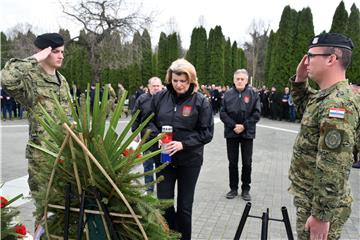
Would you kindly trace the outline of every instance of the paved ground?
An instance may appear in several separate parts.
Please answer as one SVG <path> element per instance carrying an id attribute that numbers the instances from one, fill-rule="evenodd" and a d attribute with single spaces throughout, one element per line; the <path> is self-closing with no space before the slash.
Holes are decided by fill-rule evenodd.
<path id="1" fill-rule="evenodd" d="M 254 143 L 252 186 L 251 192 L 252 196 L 252 207 L 249 214 L 260 216 L 269 207 L 270 218 L 282 218 L 280 207 L 287 206 L 292 226 L 294 232 L 295 216 L 295 210 L 292 204 L 292 199 L 287 190 L 289 183 L 287 176 L 291 157 L 292 146 L 299 128 L 299 124 L 271 121 L 263 118 L 259 123 L 257 129 L 257 137 Z M 225 141 L 223 137 L 223 124 L 216 118 L 215 136 L 212 142 L 205 147 L 205 158 L 196 190 L 193 212 L 193 240 L 210 239 L 214 240 L 221 239 L 233 239 L 246 203 L 239 197 L 229 200 L 224 197 L 229 190 L 228 183 L 228 176 Z M 26 183 L 27 165 L 24 155 L 24 150 L 27 137 L 27 126 L 25 121 L 16 120 L 12 122 L 2 122 L 1 131 L 1 182 L 6 182 L 2 190 L 2 195 L 27 191 Z M 354 198 L 353 211 L 346 225 L 341 239 L 360 239 L 360 190 L 359 186 L 360 180 L 360 170 L 353 169 L 350 175 Z M 261 227 L 261 220 L 249 218 L 246 223 L 241 239 L 260 239 Z M 32 218 L 33 204 L 26 199 L 21 202 L 19 207 L 21 214 L 19 218 L 32 230 L 33 222 Z M 284 226 L 281 222 L 270 222 L 268 239 L 286 239 L 286 234 Z"/>

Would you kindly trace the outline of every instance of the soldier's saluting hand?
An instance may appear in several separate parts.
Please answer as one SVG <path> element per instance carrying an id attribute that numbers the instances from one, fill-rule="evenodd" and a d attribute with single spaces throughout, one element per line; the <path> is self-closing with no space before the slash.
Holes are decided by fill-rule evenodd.
<path id="1" fill-rule="evenodd" d="M 52 51 L 52 49 L 50 46 L 38 52 L 31 57 L 33 57 L 38 61 L 36 62 L 40 62 L 39 63 L 43 61 L 49 56 Z"/>

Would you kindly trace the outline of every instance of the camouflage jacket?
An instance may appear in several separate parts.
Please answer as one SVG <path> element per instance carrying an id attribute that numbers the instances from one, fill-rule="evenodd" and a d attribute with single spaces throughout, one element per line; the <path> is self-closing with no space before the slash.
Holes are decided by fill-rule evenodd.
<path id="1" fill-rule="evenodd" d="M 293 99 L 300 111 L 304 111 L 301 123 L 301 128 L 295 141 L 289 174 L 291 185 L 289 191 L 296 196 L 306 199 L 310 203 L 312 215 L 323 221 L 329 221 L 335 217 L 334 210 L 342 204 L 351 205 L 352 199 L 350 190 L 349 179 L 350 170 L 353 162 L 353 155 L 352 153 L 355 143 L 356 136 L 359 131 L 360 103 L 356 101 L 356 96 L 351 90 L 346 79 L 324 90 L 317 91 L 309 87 L 308 82 L 302 83 L 295 83 L 293 78 L 291 79 Z"/>
<path id="2" fill-rule="evenodd" d="M 70 109 L 67 98 L 67 95 L 69 91 L 69 87 L 64 76 L 63 76 L 58 72 L 56 72 L 56 77 L 48 74 L 41 68 L 35 58 L 30 57 L 25 59 L 12 59 L 7 62 L 4 68 L 1 72 L 1 84 L 4 89 L 27 109 L 32 109 L 33 112 L 41 116 L 40 104 L 44 107 L 51 116 L 53 116 L 55 101 L 52 92 L 57 96 L 60 103 L 64 108 L 66 112 L 70 113 Z M 32 113 L 30 111 L 28 116 L 29 124 L 29 140 L 35 143 L 40 144 L 39 136 L 44 134 L 44 130 L 36 120 Z"/>

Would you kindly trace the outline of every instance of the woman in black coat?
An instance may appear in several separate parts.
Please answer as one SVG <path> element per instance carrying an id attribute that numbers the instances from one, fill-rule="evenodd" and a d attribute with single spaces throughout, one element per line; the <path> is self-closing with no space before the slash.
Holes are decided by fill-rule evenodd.
<path id="1" fill-rule="evenodd" d="M 174 199 L 175 184 L 177 181 L 177 210 L 172 206 L 165 211 L 165 217 L 169 225 L 170 229 L 176 230 L 182 234 L 182 239 L 191 239 L 191 228 L 192 208 L 196 183 L 198 178 L 203 160 L 204 145 L 208 143 L 212 140 L 214 127 L 211 106 L 207 98 L 198 92 L 198 83 L 195 69 L 193 65 L 184 59 L 178 59 L 172 63 L 168 70 L 166 76 L 167 88 L 153 96 L 152 109 L 155 114 L 153 121 L 149 123 L 154 135 L 161 132 L 163 126 L 172 126 L 173 132 L 173 138 L 171 142 L 166 145 L 166 151 L 171 155 L 171 163 L 157 174 L 157 176 L 163 175 L 165 179 L 157 185 L 157 195 L 159 199 Z M 157 160 L 157 165 L 162 164 Z"/>

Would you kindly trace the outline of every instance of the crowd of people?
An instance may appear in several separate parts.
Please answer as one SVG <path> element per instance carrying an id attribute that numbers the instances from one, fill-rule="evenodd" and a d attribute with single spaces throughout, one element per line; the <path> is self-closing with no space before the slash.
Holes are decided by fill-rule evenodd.
<path id="1" fill-rule="evenodd" d="M 22 119 L 23 117 L 23 112 L 24 110 L 20 103 L 18 102 L 10 95 L 4 90 L 0 87 L 0 97 L 1 105 L 2 119 L 3 121 L 17 119 L 15 118 Z"/>
<path id="2" fill-rule="evenodd" d="M 350 216 L 352 199 L 350 190 L 349 175 L 351 166 L 358 157 L 356 151 L 360 144 L 360 110 L 358 88 L 348 84 L 345 74 L 350 61 L 353 47 L 351 39 L 343 35 L 334 33 L 325 33 L 312 38 L 308 51 L 301 60 L 296 70 L 296 75 L 290 78 L 288 86 L 280 93 L 273 86 L 269 91 L 266 86 L 257 90 L 249 84 L 249 75 L 246 69 L 237 69 L 233 75 L 233 87 L 227 87 L 199 85 L 195 67 L 185 59 L 179 59 L 171 63 L 167 71 L 164 87 L 160 78 L 154 77 L 149 79 L 147 88 L 142 86 L 129 98 L 129 112 L 141 111 L 132 128 L 133 132 L 152 112 L 154 116 L 141 134 L 147 129 L 151 130 L 150 140 L 161 133 L 164 126 L 172 128 L 172 139 L 163 148 L 171 159 L 167 166 L 156 173 L 156 178 L 164 175 L 164 180 L 156 184 L 156 196 L 160 199 L 173 200 L 177 202 L 165 210 L 164 216 L 170 229 L 180 232 L 183 240 L 191 239 L 192 225 L 192 207 L 197 183 L 204 157 L 204 146 L 212 140 L 214 131 L 213 115 L 219 114 L 224 126 L 224 136 L 226 140 L 229 175 L 229 192 L 223 195 L 228 199 L 233 199 L 238 195 L 239 181 L 241 180 L 241 197 L 246 201 L 251 201 L 250 191 L 252 166 L 253 140 L 256 134 L 256 124 L 260 119 L 261 115 L 275 120 L 285 120 L 293 122 L 301 118 L 301 128 L 295 141 L 289 174 L 291 185 L 289 190 L 294 196 L 297 218 L 296 228 L 298 239 L 339 239 L 343 225 Z M 66 80 L 58 71 L 64 58 L 64 41 L 61 35 L 54 33 L 39 35 L 34 43 L 38 51 L 31 57 L 24 59 L 11 59 L 5 66 L 1 73 L 2 79 L 1 103 L 5 118 L 11 106 L 11 101 L 17 101 L 41 116 L 39 102 L 51 115 L 54 104 L 52 92 L 56 95 L 65 112 L 70 111 L 67 93 L 70 89 Z M 29 185 L 32 192 L 36 192 L 39 185 L 36 175 L 41 169 L 41 164 L 44 159 L 39 150 L 27 145 L 26 156 L 29 162 Z M 42 139 L 46 139 L 46 133 L 37 122 L 33 115 L 29 112 L 30 140 L 41 147 Z M 152 171 L 153 167 L 162 165 L 160 157 L 156 156 L 144 162 L 144 171 Z M 120 95 L 109 86 L 110 98 L 115 104 Z M 309 86 L 308 79 L 314 80 L 320 90 L 313 89 Z M 95 85 L 90 88 L 91 104 L 94 105 Z M 148 174 L 145 180 L 146 185 L 153 182 L 155 177 Z M 79 96 L 80 90 L 73 86 L 72 91 L 73 96 Z M 238 165 L 241 148 L 242 167 L 240 175 Z M 148 187 L 147 194 L 154 194 L 154 187 Z M 150 151 L 156 150 L 159 146 L 154 146 Z M 119 90 L 123 92 L 123 87 L 119 85 Z"/>

